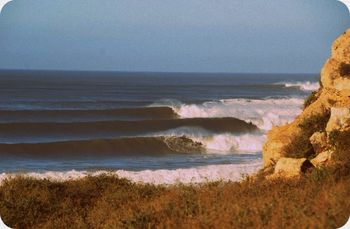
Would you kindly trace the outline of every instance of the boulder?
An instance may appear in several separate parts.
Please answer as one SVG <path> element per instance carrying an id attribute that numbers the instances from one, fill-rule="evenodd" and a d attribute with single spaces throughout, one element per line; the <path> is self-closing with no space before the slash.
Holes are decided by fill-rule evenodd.
<path id="1" fill-rule="evenodd" d="M 311 163 L 310 161 L 305 158 L 298 158 L 300 159 L 294 158 L 280 158 L 277 163 L 275 167 L 274 174 L 277 174 L 278 176 L 289 177 L 293 177 L 298 176 L 305 172 L 310 168 L 314 167 Z"/>
<path id="2" fill-rule="evenodd" d="M 350 131 L 350 107 L 343 107 L 337 108 L 333 107 L 332 109 L 331 107 L 331 114 L 329 122 L 327 124 L 326 129 L 327 133 L 329 133 L 333 131 Z"/>
<path id="3" fill-rule="evenodd" d="M 330 161 L 332 157 L 333 151 L 329 150 L 326 150 L 326 151 L 319 153 L 316 157 L 311 160 L 311 163 L 314 165 L 312 166 L 319 167 L 325 165 L 326 163 Z"/>
<path id="4" fill-rule="evenodd" d="M 312 145 L 315 152 L 316 153 L 318 154 L 324 151 L 327 147 L 327 134 L 324 132 L 315 132 L 310 138 L 310 142 Z"/>

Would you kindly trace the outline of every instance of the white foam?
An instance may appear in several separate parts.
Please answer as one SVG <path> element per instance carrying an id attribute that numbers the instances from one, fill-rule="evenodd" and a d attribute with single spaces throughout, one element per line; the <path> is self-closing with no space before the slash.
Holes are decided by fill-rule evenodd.
<path id="1" fill-rule="evenodd" d="M 284 84 L 285 87 L 298 87 L 301 89 L 299 90 L 308 91 L 315 91 L 319 89 L 320 87 L 319 83 L 318 82 L 314 82 L 306 81 L 304 82 L 283 82 L 280 84 Z"/>
<path id="2" fill-rule="evenodd" d="M 65 172 L 48 172 L 38 173 L 32 172 L 19 175 L 26 177 L 29 177 L 39 179 L 47 179 L 53 181 L 64 181 L 80 179 L 89 176 L 96 176 L 104 174 L 111 175 L 115 175 L 121 178 L 125 178 L 137 183 L 149 183 L 158 185 L 163 184 L 167 185 L 176 184 L 185 184 L 221 181 L 240 181 L 245 176 L 256 172 L 263 166 L 259 159 L 250 163 L 240 164 L 218 165 L 212 165 L 185 169 L 165 170 L 155 170 L 133 171 L 119 170 L 114 172 L 100 171 L 95 172 L 79 171 L 74 170 Z M 5 179 L 10 179 L 19 174 L 10 174 L 2 173 L 0 176 L 0 186 Z"/>
<path id="3" fill-rule="evenodd" d="M 221 152 L 225 153 L 229 152 L 242 153 L 256 153 L 261 151 L 263 144 L 266 139 L 265 135 L 251 134 L 238 135 L 226 134 L 221 134 L 212 136 L 209 137 L 193 138 L 194 141 L 198 141 L 202 143 L 206 147 L 208 151 L 213 152 Z"/>
<path id="4" fill-rule="evenodd" d="M 219 154 L 242 153 L 254 153 L 261 152 L 262 146 L 267 137 L 262 133 L 246 134 L 236 135 L 228 133 L 220 134 L 213 134 L 201 128 L 187 127 L 178 128 L 151 134 L 149 135 L 153 136 L 162 136 L 169 137 L 178 136 L 176 137 L 184 136 L 196 142 L 200 142 L 206 149 L 208 153 Z"/>
<path id="5" fill-rule="evenodd" d="M 281 99 L 266 99 L 262 100 L 252 99 L 229 99 L 217 101 L 206 102 L 202 104 L 180 104 L 180 105 L 172 103 L 166 104 L 170 107 L 182 118 L 193 118 L 200 117 L 198 118 L 221 117 L 234 117 L 249 122 L 251 122 L 263 130 L 268 130 L 277 125 L 282 125 L 291 122 L 302 110 L 301 108 L 304 100 L 300 98 L 285 98 Z M 166 106 L 165 102 L 161 104 Z M 158 103 L 153 106 L 159 105 Z"/>

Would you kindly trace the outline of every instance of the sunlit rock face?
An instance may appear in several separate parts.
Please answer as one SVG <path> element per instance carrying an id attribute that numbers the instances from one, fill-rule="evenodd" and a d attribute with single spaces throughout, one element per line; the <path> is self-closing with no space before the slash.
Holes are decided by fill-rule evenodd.
<path id="1" fill-rule="evenodd" d="M 319 153 L 323 152 L 327 147 L 327 136 L 326 132 L 315 132 L 310 138 L 310 142 L 312 145 L 314 152 L 318 154 Z"/>
<path id="2" fill-rule="evenodd" d="M 337 108 L 333 107 L 332 109 L 331 107 L 331 114 L 329 122 L 327 124 L 326 131 L 329 133 L 333 131 L 350 131 L 350 107 L 343 107 Z"/>
<path id="3" fill-rule="evenodd" d="M 350 30 L 348 30 L 333 43 L 332 49 L 332 53 L 331 57 L 327 61 L 321 72 L 321 80 L 323 87 L 334 88 L 339 91 L 344 90 L 350 90 Z"/>
<path id="4" fill-rule="evenodd" d="M 293 158 L 280 158 L 276 164 L 274 173 L 281 176 L 288 177 L 293 177 L 301 175 L 301 174 L 306 172 L 309 168 L 313 167 L 313 165 L 305 158 L 301 158 L 297 159 Z"/>
<path id="5" fill-rule="evenodd" d="M 335 40 L 332 46 L 332 57 L 340 62 L 342 62 L 346 64 L 350 64 L 350 30 L 343 32 L 345 33 Z"/>
<path id="6" fill-rule="evenodd" d="M 283 126 L 274 127 L 269 131 L 267 140 L 263 148 L 263 158 L 265 167 L 275 166 L 275 172 L 280 171 L 288 170 L 289 163 L 305 162 L 309 160 L 318 166 L 327 162 L 331 161 L 331 155 L 335 153 L 330 144 L 330 135 L 334 136 L 334 131 L 346 132 L 350 132 L 350 29 L 343 34 L 333 43 L 331 56 L 326 62 L 321 71 L 321 87 L 310 105 L 304 109 L 302 113 L 291 123 Z M 284 158 L 299 158 L 299 161 L 288 160 Z M 299 174 L 300 171 L 294 174 Z"/>

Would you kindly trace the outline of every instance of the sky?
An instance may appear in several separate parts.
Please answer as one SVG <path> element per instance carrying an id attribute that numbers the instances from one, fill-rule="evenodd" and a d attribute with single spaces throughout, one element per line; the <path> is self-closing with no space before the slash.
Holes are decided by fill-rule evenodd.
<path id="1" fill-rule="evenodd" d="M 350 26 L 350 17 L 346 6 L 336 0 L 157 0 L 14 0 L 5 5 L 0 15 L 0 69 L 21 69 L 123 71 L 188 72 L 274 73 L 318 73 L 329 55 L 332 42 Z"/>

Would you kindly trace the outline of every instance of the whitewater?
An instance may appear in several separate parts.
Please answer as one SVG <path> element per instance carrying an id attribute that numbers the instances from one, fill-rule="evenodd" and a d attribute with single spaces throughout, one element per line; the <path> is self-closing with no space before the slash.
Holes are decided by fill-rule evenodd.
<path id="1" fill-rule="evenodd" d="M 17 93 L 21 90 L 13 88 L 14 83 L 10 80 L 6 96 L 0 94 L 0 119 L 3 114 L 2 125 L 15 122 L 18 127 L 15 131 L 21 131 L 20 126 L 26 125 L 26 129 L 33 127 L 35 135 L 29 135 L 28 145 L 33 137 L 33 143 L 47 142 L 46 148 L 49 149 L 51 141 L 53 146 L 60 146 L 54 142 L 66 141 L 79 148 L 83 144 L 95 144 L 95 140 L 102 148 L 101 138 L 109 137 L 108 124 L 102 124 L 106 121 L 122 127 L 124 121 L 142 126 L 142 131 L 136 126 L 126 126 L 124 132 L 113 134 L 109 138 L 140 139 L 144 138 L 165 139 L 164 143 L 171 149 L 174 143 L 168 143 L 175 139 L 175 144 L 179 144 L 179 139 L 187 144 L 189 139 L 205 150 L 199 154 L 193 154 L 189 152 L 181 152 L 175 155 L 153 156 L 124 156 L 119 158 L 99 159 L 85 157 L 72 160 L 68 158 L 44 160 L 27 157 L 17 159 L 10 157 L 1 162 L 0 183 L 16 175 L 59 181 L 63 181 L 104 174 L 126 178 L 134 182 L 158 184 L 197 183 L 212 181 L 239 181 L 245 176 L 257 171 L 262 167 L 261 152 L 268 131 L 274 126 L 289 123 L 302 111 L 304 99 L 310 91 L 316 90 L 319 86 L 317 82 L 301 80 L 311 76 L 296 75 L 293 81 L 285 81 L 281 75 L 241 75 L 209 75 L 145 76 L 142 72 L 132 76 L 122 74 L 117 77 L 91 77 L 82 88 L 81 81 L 69 76 L 61 82 L 48 80 L 42 83 L 42 78 L 27 77 L 21 80 L 20 88 L 27 90 L 27 95 Z M 239 120 L 225 120 L 235 123 L 241 120 L 245 126 L 253 125 L 257 128 L 253 131 L 226 131 L 235 129 L 207 124 L 221 118 L 230 118 Z M 20 145 L 25 141 L 16 134 L 12 136 L 4 132 L 4 137 L 18 146 L 18 151 L 30 146 Z M 43 137 L 37 128 L 42 120 L 55 128 L 49 129 L 42 128 Z M 80 131 L 68 127 L 70 119 L 77 128 L 83 128 L 80 135 L 71 134 Z M 93 136 L 85 131 L 96 128 L 97 132 Z M 47 133 L 52 134 L 56 130 L 62 131 L 48 138 Z M 168 120 L 174 123 L 170 125 L 161 120 Z M 164 128 L 168 126 L 179 126 L 175 128 Z M 148 131 L 146 130 L 161 129 L 158 131 Z M 79 138 L 83 141 L 75 143 Z M 66 94 L 60 93 L 61 88 Z M 1 83 L 6 87 L 6 81 Z M 83 119 L 85 123 L 78 124 Z M 108 131 L 102 132 L 102 127 Z M 96 88 L 96 81 L 100 87 Z M 42 94 L 49 95 L 44 98 Z"/>
<path id="2" fill-rule="evenodd" d="M 261 151 L 263 144 L 266 139 L 266 133 L 272 126 L 286 124 L 295 118 L 301 111 L 301 107 L 303 103 L 303 99 L 296 98 L 284 99 L 247 100 L 241 99 L 230 99 L 204 103 L 199 105 L 193 104 L 183 104 L 177 107 L 169 106 L 182 118 L 211 117 L 234 117 L 253 123 L 259 127 L 261 130 L 253 134 L 246 134 L 236 135 L 228 133 L 222 134 L 213 134 L 201 128 L 179 128 L 157 133 L 150 134 L 150 136 L 185 136 L 196 142 L 201 142 L 209 154 L 227 154 L 231 152 L 240 153 L 256 153 Z M 163 184 L 170 185 L 178 183 L 186 184 L 213 181 L 237 181 L 248 175 L 257 171 L 261 168 L 262 164 L 261 160 L 255 160 L 248 162 L 239 164 L 215 165 L 202 166 L 193 168 L 166 170 L 165 169 L 153 170 L 131 171 L 124 170 L 110 171 L 78 171 L 74 170 L 62 172 L 60 171 L 54 171 L 38 173 L 33 172 L 25 173 L 15 173 L 27 177 L 42 179 L 47 179 L 55 181 L 64 181 L 84 178 L 87 176 L 96 176 L 104 174 L 116 176 L 128 179 L 134 182 L 141 183 Z M 0 184 L 4 180 L 13 176 L 13 174 L 2 173 L 0 176 Z"/>
<path id="3" fill-rule="evenodd" d="M 90 176 L 98 176 L 103 175 L 116 176 L 120 178 L 124 178 L 136 183 L 148 183 L 158 185 L 190 184 L 196 184 L 205 182 L 222 181 L 228 182 L 229 181 L 238 181 L 246 176 L 255 172 L 262 167 L 262 162 L 259 160 L 244 164 L 216 165 L 212 165 L 186 169 L 164 170 L 154 170 L 132 171 L 121 170 L 113 171 L 102 171 L 102 170 L 93 172 L 89 171 L 76 171 L 74 170 L 61 172 L 57 171 L 56 172 L 52 171 L 39 173 L 34 172 L 10 174 L 4 173 L 0 174 L 0 186 L 6 179 L 10 179 L 19 175 L 25 177 L 39 179 L 47 179 L 51 181 L 56 181 L 61 182 L 80 179 Z"/>

